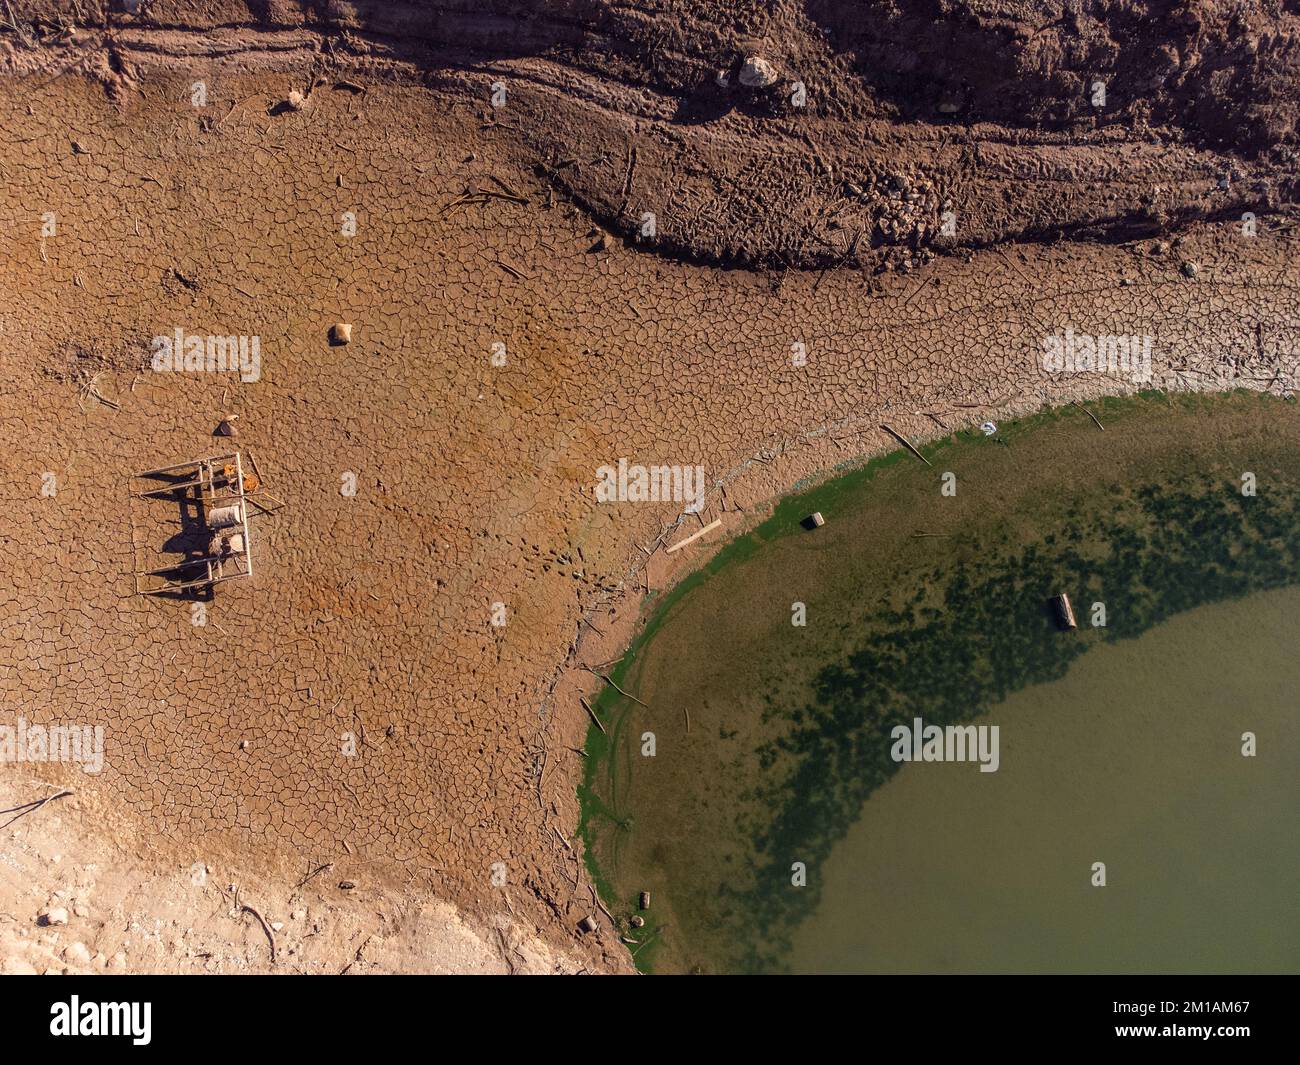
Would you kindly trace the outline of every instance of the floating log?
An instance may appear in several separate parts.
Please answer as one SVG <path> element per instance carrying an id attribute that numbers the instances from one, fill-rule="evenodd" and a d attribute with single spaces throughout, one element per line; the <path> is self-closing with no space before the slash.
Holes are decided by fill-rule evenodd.
<path id="1" fill-rule="evenodd" d="M 1067 594 L 1062 593 L 1050 600 L 1056 611 L 1060 627 L 1065 630 L 1073 630 L 1078 628 L 1077 621 Z"/>

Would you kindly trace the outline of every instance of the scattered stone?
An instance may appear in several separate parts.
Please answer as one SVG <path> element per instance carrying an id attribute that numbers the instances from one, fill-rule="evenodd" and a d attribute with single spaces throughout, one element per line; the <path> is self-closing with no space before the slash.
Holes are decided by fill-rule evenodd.
<path id="1" fill-rule="evenodd" d="M 296 112 L 302 110 L 306 102 L 303 93 L 297 90 L 292 90 L 288 95 L 285 103 L 289 110 Z"/>
<path id="2" fill-rule="evenodd" d="M 581 920 L 577 926 L 579 932 L 586 934 L 596 931 L 598 926 L 594 916 L 588 915 Z"/>
<path id="3" fill-rule="evenodd" d="M 639 915 L 634 915 L 628 920 L 632 928 L 642 928 L 645 924 L 645 919 Z"/>
<path id="4" fill-rule="evenodd" d="M 308 911 L 305 909 L 298 909 L 290 912 L 290 919 L 293 921 L 300 921 L 306 919 Z"/>
<path id="5" fill-rule="evenodd" d="M 348 891 L 354 890 L 356 886 L 354 882 L 345 880 L 340 882 L 338 886 L 341 890 Z"/>
<path id="6" fill-rule="evenodd" d="M 1167 253 L 1169 249 L 1168 243 L 1164 241 L 1154 241 L 1150 248 L 1150 253 L 1156 256 L 1163 255 Z"/>
<path id="7" fill-rule="evenodd" d="M 38 916 L 38 923 L 43 926 L 67 925 L 69 918 L 68 911 L 62 907 L 54 907 L 43 910 Z"/>
<path id="8" fill-rule="evenodd" d="M 277 933 L 283 930 L 285 926 L 283 922 L 277 922 L 272 922 L 270 926 L 273 931 Z"/>
<path id="9" fill-rule="evenodd" d="M 82 918 L 88 917 L 89 913 L 88 909 L 83 904 L 76 904 L 73 909 L 73 915 Z"/>
<path id="10" fill-rule="evenodd" d="M 763 89 L 769 88 L 779 80 L 776 70 L 768 60 L 758 56 L 750 56 L 745 59 L 739 74 L 739 80 L 742 85 L 748 88 Z"/>
<path id="11" fill-rule="evenodd" d="M 214 436 L 227 437 L 233 437 L 237 436 L 237 431 L 235 427 L 229 419 L 222 419 L 214 431 Z"/>
<path id="12" fill-rule="evenodd" d="M 814 512 L 803 519 L 802 523 L 807 530 L 815 529 L 824 526 L 825 520 L 821 512 Z"/>
<path id="13" fill-rule="evenodd" d="M 63 953 L 63 958 L 71 964 L 84 967 L 91 964 L 91 955 L 84 943 L 77 941 L 69 945 Z"/>
<path id="14" fill-rule="evenodd" d="M 1181 265 L 1181 271 L 1183 275 L 1189 278 L 1195 278 L 1199 271 L 1198 265 L 1190 261 L 1184 261 Z"/>
<path id="15" fill-rule="evenodd" d="M 338 346 L 349 344 L 351 339 L 352 325 L 349 323 L 337 323 L 331 327 L 330 334 L 330 340 L 331 344 Z"/>
<path id="16" fill-rule="evenodd" d="M 247 740 L 241 740 L 239 745 L 240 751 L 245 751 L 249 749 L 249 744 Z"/>
<path id="17" fill-rule="evenodd" d="M 641 891 L 639 897 L 639 908 L 643 911 L 650 909 L 651 899 L 650 892 L 646 891 Z"/>

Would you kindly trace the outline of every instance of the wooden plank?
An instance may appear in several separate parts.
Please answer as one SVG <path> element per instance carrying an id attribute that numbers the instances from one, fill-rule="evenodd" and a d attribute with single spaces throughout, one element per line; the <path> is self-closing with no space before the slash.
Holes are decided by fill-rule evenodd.
<path id="1" fill-rule="evenodd" d="M 707 526 L 705 526 L 690 536 L 667 548 L 665 553 L 672 553 L 688 545 L 714 529 L 718 528 L 722 523 L 721 518 L 717 518 Z"/>

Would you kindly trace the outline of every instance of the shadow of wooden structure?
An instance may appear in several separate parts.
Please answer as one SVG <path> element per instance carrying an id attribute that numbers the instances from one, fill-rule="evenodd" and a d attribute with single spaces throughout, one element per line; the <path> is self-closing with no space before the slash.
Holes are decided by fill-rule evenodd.
<path id="1" fill-rule="evenodd" d="M 213 588 L 216 584 L 253 575 L 248 494 L 261 484 L 255 471 L 245 471 L 241 453 L 234 452 L 138 473 L 131 478 L 131 499 L 164 502 L 177 506 L 179 516 L 170 521 L 171 532 L 161 551 L 182 556 L 178 561 L 135 571 L 135 589 L 137 594 L 191 597 Z M 132 522 L 134 544 L 135 518 Z"/>

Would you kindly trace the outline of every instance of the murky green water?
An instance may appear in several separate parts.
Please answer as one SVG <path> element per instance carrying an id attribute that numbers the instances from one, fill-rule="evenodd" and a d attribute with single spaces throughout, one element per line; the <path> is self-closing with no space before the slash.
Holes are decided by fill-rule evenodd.
<path id="1" fill-rule="evenodd" d="M 871 796 L 857 821 L 818 871 L 824 888 L 817 909 L 797 928 L 788 962 L 794 971 L 979 972 L 1285 972 L 1300 969 L 1300 729 L 1297 725 L 1300 659 L 1295 651 L 1300 589 L 1290 588 L 1191 610 L 1137 638 L 1096 648 L 1073 665 L 1063 679 L 1015 693 L 980 720 L 1000 725 L 1000 769 L 985 775 L 959 763 L 908 765 Z M 1242 757 L 1243 732 L 1257 736 L 1257 756 Z M 1104 861 L 1107 885 L 1093 887 L 1091 866 Z"/>
<path id="2" fill-rule="evenodd" d="M 1295 405 L 1237 395 L 1214 400 L 1150 398 L 1101 406 L 1104 434 L 1075 408 L 1006 427 L 994 441 L 967 435 L 927 450 L 933 469 L 909 457 L 884 459 L 788 502 L 756 533 L 737 542 L 662 605 L 615 678 L 650 707 L 605 694 L 599 705 L 610 736 L 592 730 L 584 838 L 609 906 L 630 915 L 638 891 L 653 892 L 647 929 L 633 932 L 639 964 L 663 971 L 1098 971 L 1297 969 L 1296 840 L 1295 615 L 1300 556 L 1300 422 Z M 981 774 L 973 764 L 898 764 L 889 757 L 891 727 L 921 717 L 928 724 L 999 724 L 1000 770 Z M 1059 633 L 1045 600 L 1068 590 L 1084 628 Z M 820 508 L 829 524 L 812 534 L 797 530 L 798 517 Z M 1258 735 L 1258 756 L 1242 758 L 1241 734 Z M 1090 883 L 1095 861 L 1106 862 L 1107 886 Z M 956 475 L 956 496 L 941 495 L 944 472 Z M 1105 626 L 1092 627 L 1092 603 L 1105 604 Z M 807 625 L 792 626 L 793 603 L 805 604 Z M 791 884 L 796 862 L 806 867 L 806 885 Z M 1254 495 L 1241 493 L 1245 472 L 1259 485 Z"/>

